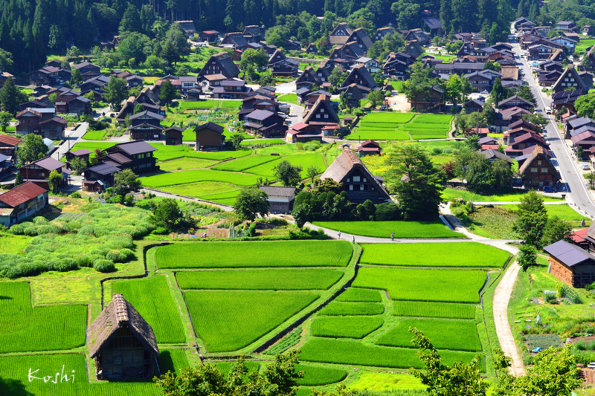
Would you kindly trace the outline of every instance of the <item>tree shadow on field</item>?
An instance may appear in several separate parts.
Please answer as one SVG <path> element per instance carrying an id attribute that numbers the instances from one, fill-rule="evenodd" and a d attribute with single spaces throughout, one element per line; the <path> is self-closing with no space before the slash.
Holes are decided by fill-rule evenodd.
<path id="1" fill-rule="evenodd" d="M 13 298 L 9 296 L 6 296 L 0 295 L 0 300 L 12 300 Z"/>
<path id="2" fill-rule="evenodd" d="M 21 381 L 10 379 L 5 379 L 0 377 L 0 395 L 23 396 L 34 396 L 34 394 L 26 390 L 24 385 Z"/>

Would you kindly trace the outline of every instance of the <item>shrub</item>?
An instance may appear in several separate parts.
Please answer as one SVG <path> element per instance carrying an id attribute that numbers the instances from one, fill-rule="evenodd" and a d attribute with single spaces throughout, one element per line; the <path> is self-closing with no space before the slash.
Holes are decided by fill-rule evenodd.
<path id="1" fill-rule="evenodd" d="M 73 193 L 70 196 L 73 198 L 82 198 L 81 194 L 77 191 Z"/>
<path id="2" fill-rule="evenodd" d="M 105 259 L 97 259 L 93 264 L 93 268 L 100 272 L 106 273 L 109 272 L 114 272 L 116 269 L 114 264 L 112 261 Z"/>
<path id="3" fill-rule="evenodd" d="M 553 294 L 546 294 L 545 297 L 545 301 L 550 304 L 557 304 L 558 302 L 557 296 Z"/>
<path id="4" fill-rule="evenodd" d="M 586 290 L 589 291 L 595 290 L 595 282 L 594 282 L 590 284 L 585 287 Z"/>

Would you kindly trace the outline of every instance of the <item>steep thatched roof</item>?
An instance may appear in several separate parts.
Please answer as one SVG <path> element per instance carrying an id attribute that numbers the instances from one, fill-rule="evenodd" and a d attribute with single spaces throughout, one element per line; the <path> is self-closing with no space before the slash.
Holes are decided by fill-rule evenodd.
<path id="1" fill-rule="evenodd" d="M 87 337 L 91 359 L 99 354 L 104 346 L 108 345 L 110 340 L 120 329 L 125 328 L 129 329 L 146 348 L 151 350 L 155 355 L 159 355 L 156 339 L 152 328 L 142 317 L 130 303 L 125 300 L 122 294 L 115 294 L 112 300 L 87 330 Z"/>

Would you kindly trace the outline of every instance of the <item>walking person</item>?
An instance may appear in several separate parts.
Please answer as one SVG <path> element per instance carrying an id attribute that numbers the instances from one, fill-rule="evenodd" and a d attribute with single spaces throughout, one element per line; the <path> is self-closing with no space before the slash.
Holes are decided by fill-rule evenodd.
<path id="1" fill-rule="evenodd" d="M 338 235 L 338 239 L 341 239 L 341 233 L 339 230 Z"/>
<path id="2" fill-rule="evenodd" d="M 355 236 L 352 236 L 352 243 L 355 244 Z"/>
<path id="3" fill-rule="evenodd" d="M 394 232 L 392 232 L 390 236 L 391 237 L 391 241 L 395 242 L 394 241 Z"/>

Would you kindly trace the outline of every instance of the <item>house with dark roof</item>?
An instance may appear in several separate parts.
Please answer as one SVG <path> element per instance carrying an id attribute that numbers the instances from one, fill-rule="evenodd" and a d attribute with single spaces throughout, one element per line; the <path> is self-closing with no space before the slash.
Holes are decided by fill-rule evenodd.
<path id="1" fill-rule="evenodd" d="M 382 184 L 381 179 L 373 175 L 363 163 L 359 157 L 350 149 L 343 149 L 342 152 L 320 177 L 321 180 L 330 179 L 342 184 L 342 189 L 347 192 L 348 199 L 353 202 L 360 203 L 369 200 L 375 203 L 387 202 L 391 201 L 390 196 Z"/>
<path id="2" fill-rule="evenodd" d="M 561 281 L 575 288 L 581 288 L 586 286 L 595 281 L 595 257 L 587 251 L 571 243 L 561 240 L 544 248 L 544 251 L 549 254 L 549 266 L 548 271 Z M 586 235 L 589 235 L 590 228 Z"/>
<path id="3" fill-rule="evenodd" d="M 223 148 L 225 143 L 224 128 L 223 126 L 210 122 L 206 123 L 202 124 L 195 127 L 196 139 L 195 138 L 196 144 L 195 148 L 198 152 L 198 150 L 219 150 Z"/>
<path id="4" fill-rule="evenodd" d="M 259 189 L 267 194 L 267 200 L 269 203 L 269 213 L 278 214 L 290 214 L 293 208 L 293 204 L 295 199 L 295 187 L 267 186 L 260 186 Z"/>
<path id="5" fill-rule="evenodd" d="M 343 82 L 342 87 L 346 87 L 352 84 L 358 85 L 360 89 L 367 93 L 372 90 L 376 89 L 377 85 L 374 79 L 370 73 L 365 67 L 365 66 L 360 64 L 353 67 L 351 71 L 347 77 Z"/>
<path id="6" fill-rule="evenodd" d="M 120 143 L 106 149 L 109 158 L 118 159 L 123 170 L 124 169 L 129 168 L 136 174 L 140 174 L 155 171 L 159 169 L 156 163 L 156 159 L 152 153 L 158 149 L 144 141 L 136 141 L 132 142 Z"/>
<path id="7" fill-rule="evenodd" d="M 376 31 L 374 38 L 375 41 L 383 40 L 388 34 L 392 34 L 396 32 L 396 30 L 391 26 L 384 26 L 386 27 L 378 28 Z"/>
<path id="8" fill-rule="evenodd" d="M 284 123 L 284 119 L 278 113 L 267 110 L 255 110 L 245 116 L 244 129 L 245 127 L 246 132 L 264 137 L 280 137 L 285 136 L 287 129 L 286 125 Z"/>
<path id="9" fill-rule="evenodd" d="M 346 43 L 351 35 L 353 31 L 345 22 L 342 22 L 337 25 L 329 35 L 329 42 L 331 46 L 338 45 L 342 45 Z"/>
<path id="10" fill-rule="evenodd" d="M 463 76 L 468 79 L 475 92 L 491 91 L 493 85 L 496 79 L 501 77 L 500 73 L 489 70 L 481 70 Z"/>
<path id="11" fill-rule="evenodd" d="M 552 91 L 556 93 L 563 91 L 570 90 L 574 90 L 585 93 L 591 88 L 591 86 L 587 86 L 584 80 L 580 76 L 576 69 L 573 65 L 568 65 L 566 69 L 552 87 Z"/>
<path id="12" fill-rule="evenodd" d="M 90 157 L 91 151 L 87 149 L 78 149 L 80 150 L 68 151 L 65 155 L 66 161 L 70 168 L 70 162 L 77 158 L 83 160 L 87 164 L 91 163 L 90 162 Z"/>
<path id="13" fill-rule="evenodd" d="M 205 41 L 211 43 L 213 43 L 217 41 L 219 37 L 219 32 L 215 30 L 207 30 L 199 32 L 199 40 L 201 41 Z"/>
<path id="14" fill-rule="evenodd" d="M 304 88 L 311 89 L 315 85 L 320 85 L 322 82 L 318 77 L 315 71 L 312 66 L 307 66 L 302 73 L 296 80 L 296 89 Z"/>
<path id="15" fill-rule="evenodd" d="M 514 160 L 510 157 L 505 154 L 500 152 L 496 149 L 494 149 L 490 148 L 490 149 L 480 151 L 480 154 L 485 157 L 488 161 L 492 162 L 498 160 L 504 161 L 505 162 L 511 166 L 514 162 Z"/>
<path id="16" fill-rule="evenodd" d="M 364 54 L 372 47 L 373 43 L 372 41 L 364 29 L 360 28 L 353 30 L 351 34 L 347 40 L 347 42 L 355 42 L 360 48 Z"/>
<path id="17" fill-rule="evenodd" d="M 426 28 L 434 35 L 440 35 L 444 32 L 443 31 L 442 25 L 439 19 L 434 16 L 424 16 L 423 19 Z"/>
<path id="18" fill-rule="evenodd" d="M 232 79 L 227 79 L 220 82 L 219 86 L 217 86 L 212 89 L 212 97 L 219 99 L 242 99 L 246 97 L 252 91 L 251 87 L 247 86 L 245 81 L 238 78 L 234 78 Z"/>
<path id="19" fill-rule="evenodd" d="M 66 164 L 51 157 L 47 157 L 24 165 L 19 169 L 20 174 L 23 180 L 32 182 L 44 188 L 49 189 L 48 179 L 52 171 L 56 171 L 64 176 L 59 186 L 67 184 L 69 176 L 73 173 L 66 167 Z"/>
<path id="20" fill-rule="evenodd" d="M 577 30 L 577 27 L 574 21 L 559 21 L 556 26 L 557 30 L 573 32 Z"/>
<path id="21" fill-rule="evenodd" d="M 437 86 L 431 86 L 426 91 L 418 93 L 416 96 L 408 99 L 410 103 L 412 108 L 415 111 L 423 113 L 428 112 L 440 112 L 444 111 L 446 105 L 444 95 L 445 97 L 444 91 L 441 87 Z"/>
<path id="22" fill-rule="evenodd" d="M 200 80 L 204 79 L 206 75 L 223 74 L 227 78 L 236 78 L 239 74 L 239 69 L 227 52 L 221 52 L 210 57 L 198 75 L 198 79 Z"/>
<path id="23" fill-rule="evenodd" d="M 339 125 L 340 120 L 333 106 L 329 96 L 325 94 L 322 94 L 318 96 L 314 105 L 303 114 L 303 119 L 304 123 L 309 124 L 325 126 L 332 124 Z"/>
<path id="24" fill-rule="evenodd" d="M 32 182 L 25 182 L 0 195 L 0 225 L 9 227 L 26 219 L 36 214 L 46 207 L 48 203 L 48 190 Z"/>
<path id="25" fill-rule="evenodd" d="M 361 86 L 355 83 L 353 83 L 345 87 L 340 88 L 339 91 L 345 95 L 345 102 L 348 107 L 355 108 L 359 108 L 361 105 L 361 100 L 365 99 L 366 95 L 369 93 L 369 89 Z"/>
<path id="26" fill-rule="evenodd" d="M 281 49 L 277 49 L 269 58 L 268 63 L 268 68 L 272 70 L 273 76 L 281 76 L 292 77 L 297 75 L 299 63 L 292 59 L 288 59 L 285 55 Z"/>
<path id="27" fill-rule="evenodd" d="M 560 176 L 554 165 L 552 163 L 548 155 L 546 155 L 544 148 L 540 145 L 535 145 L 532 153 L 523 163 L 519 169 L 524 184 L 526 188 L 541 189 L 548 187 L 554 186 L 560 181 Z"/>
<path id="28" fill-rule="evenodd" d="M 183 144 L 183 129 L 179 127 L 173 126 L 169 127 L 164 130 L 165 138 L 165 144 L 168 145 L 179 145 Z"/>
<path id="29" fill-rule="evenodd" d="M 509 109 L 515 107 L 519 107 L 529 111 L 533 110 L 533 104 L 529 101 L 517 95 L 514 95 L 510 97 L 501 101 L 497 104 L 497 108 L 502 110 Z"/>
<path id="30" fill-rule="evenodd" d="M 159 374 L 159 366 L 157 361 L 159 351 L 153 329 L 131 304 L 125 300 L 122 294 L 114 294 L 111 301 L 87 329 L 87 340 L 89 347 L 89 356 L 94 360 L 97 379 L 104 379 L 113 381 L 150 379 Z"/>
<path id="31" fill-rule="evenodd" d="M 482 112 L 484 107 L 485 103 L 481 101 L 476 99 L 473 99 L 468 101 L 463 104 L 463 107 L 467 115 L 468 114 L 474 112 Z"/>
<path id="32" fill-rule="evenodd" d="M 100 74 L 100 67 L 91 63 L 86 61 L 80 63 L 71 65 L 71 69 L 77 69 L 81 74 L 84 80 L 99 76 Z"/>
<path id="33" fill-rule="evenodd" d="M 336 47 L 330 52 L 329 59 L 331 60 L 336 64 L 340 65 L 345 68 L 349 68 L 356 60 L 364 56 L 365 56 L 365 52 L 361 48 L 355 41 L 352 41 Z"/>
<path id="34" fill-rule="evenodd" d="M 552 94 L 552 109 L 559 110 L 563 107 L 572 112 L 576 112 L 574 106 L 576 100 L 584 94 L 584 91 L 573 90 L 568 91 L 562 91 Z"/>
<path id="35" fill-rule="evenodd" d="M 188 38 L 190 38 L 196 33 L 196 29 L 193 21 L 191 20 L 180 20 L 178 21 L 174 21 L 174 23 L 178 25 L 184 32 Z"/>
<path id="36" fill-rule="evenodd" d="M 114 180 L 115 174 L 121 171 L 121 169 L 111 163 L 101 163 L 84 170 L 83 190 L 85 191 L 101 193 L 114 184 Z"/>
<path id="37" fill-rule="evenodd" d="M 578 129 L 587 126 L 591 127 L 595 127 L 595 121 L 587 117 L 579 117 L 567 121 L 565 127 L 565 139 L 569 139 L 573 136 L 573 132 Z"/>
<path id="38" fill-rule="evenodd" d="M 54 108 L 36 108 L 34 109 L 28 108 L 18 113 L 17 113 L 15 117 L 18 121 L 16 129 L 17 133 L 24 134 L 34 133 L 54 140 L 64 138 L 64 131 L 68 123 L 64 119 L 57 117 Z"/>

